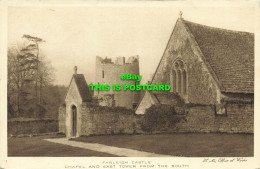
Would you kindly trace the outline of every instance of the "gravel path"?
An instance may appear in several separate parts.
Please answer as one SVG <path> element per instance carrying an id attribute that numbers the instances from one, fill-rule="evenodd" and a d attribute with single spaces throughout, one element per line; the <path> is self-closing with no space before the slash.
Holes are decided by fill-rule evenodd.
<path id="1" fill-rule="evenodd" d="M 74 141 L 69 140 L 65 138 L 54 138 L 52 139 L 44 139 L 44 140 L 55 143 L 58 143 L 75 147 L 77 147 L 91 150 L 101 152 L 112 154 L 117 156 L 134 157 L 169 157 L 169 155 L 165 155 L 152 153 L 135 150 L 131 149 L 114 147 L 115 146 L 109 146 L 101 144 L 93 143 L 89 143 Z"/>

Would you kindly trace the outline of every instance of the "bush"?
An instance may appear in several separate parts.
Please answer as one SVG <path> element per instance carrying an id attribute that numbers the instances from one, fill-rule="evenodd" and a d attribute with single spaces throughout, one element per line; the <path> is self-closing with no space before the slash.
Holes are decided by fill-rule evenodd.
<path id="1" fill-rule="evenodd" d="M 151 107 L 146 110 L 144 117 L 141 122 L 141 126 L 142 130 L 146 132 L 151 133 L 154 131 L 164 131 L 174 127 L 178 122 L 180 122 L 183 117 L 184 116 L 177 115 L 177 114 L 173 106 L 169 105 L 152 105 Z"/>

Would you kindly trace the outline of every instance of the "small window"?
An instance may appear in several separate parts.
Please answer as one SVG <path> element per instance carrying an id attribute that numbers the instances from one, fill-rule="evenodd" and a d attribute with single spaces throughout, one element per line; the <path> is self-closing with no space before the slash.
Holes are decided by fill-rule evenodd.
<path id="1" fill-rule="evenodd" d="M 102 78 L 104 78 L 104 70 L 102 70 Z"/>
<path id="2" fill-rule="evenodd" d="M 133 103 L 132 105 L 133 109 L 137 109 L 136 108 L 138 104 L 139 103 Z"/>

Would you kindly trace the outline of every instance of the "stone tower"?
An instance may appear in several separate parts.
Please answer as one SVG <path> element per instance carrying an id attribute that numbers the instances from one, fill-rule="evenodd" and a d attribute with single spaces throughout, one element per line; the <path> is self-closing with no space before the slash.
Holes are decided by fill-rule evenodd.
<path id="1" fill-rule="evenodd" d="M 95 84 L 98 85 L 106 85 L 106 84 L 110 86 L 110 90 L 108 91 L 94 91 L 94 95 L 96 96 L 113 95 L 114 100 L 115 102 L 115 106 L 117 106 L 129 108 L 135 108 L 135 107 L 139 101 L 140 94 L 139 91 L 128 91 L 130 90 L 124 91 L 125 90 L 117 91 L 113 91 L 112 89 L 112 85 L 121 85 L 121 88 L 123 88 L 123 85 L 135 85 L 140 84 L 140 82 L 133 80 L 121 80 L 121 75 L 131 74 L 134 75 L 139 75 L 139 56 L 137 55 L 138 56 L 133 56 L 129 57 L 126 62 L 124 57 L 117 57 L 114 63 L 111 58 L 104 58 L 97 56 L 96 59 L 96 65 Z"/>

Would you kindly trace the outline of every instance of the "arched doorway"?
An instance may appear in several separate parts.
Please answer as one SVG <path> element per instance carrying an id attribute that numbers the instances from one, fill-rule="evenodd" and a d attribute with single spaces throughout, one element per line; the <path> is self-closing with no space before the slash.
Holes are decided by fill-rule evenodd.
<path id="1" fill-rule="evenodd" d="M 77 124 L 77 109 L 75 105 L 74 104 L 71 108 L 72 110 L 72 136 L 75 137 L 76 137 L 76 135 L 77 129 L 76 131 L 77 127 L 76 128 Z"/>

